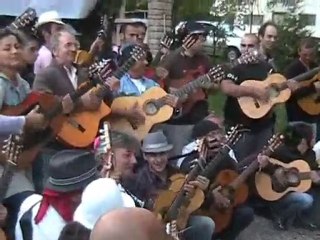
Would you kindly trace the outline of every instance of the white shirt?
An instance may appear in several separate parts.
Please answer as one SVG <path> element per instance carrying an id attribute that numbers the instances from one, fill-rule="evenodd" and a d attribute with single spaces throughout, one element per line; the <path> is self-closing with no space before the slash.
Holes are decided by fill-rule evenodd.
<path id="1" fill-rule="evenodd" d="M 68 77 L 72 84 L 75 90 L 76 89 L 78 88 L 78 80 L 77 73 L 76 75 L 77 69 L 73 66 L 70 67 L 72 68 L 68 68 L 64 66 L 65 71 L 66 70 Z"/>
<path id="2" fill-rule="evenodd" d="M 141 94 L 146 91 L 146 86 L 142 83 L 142 79 L 135 79 L 131 78 L 131 80 L 137 88 L 139 90 L 140 94 Z"/>

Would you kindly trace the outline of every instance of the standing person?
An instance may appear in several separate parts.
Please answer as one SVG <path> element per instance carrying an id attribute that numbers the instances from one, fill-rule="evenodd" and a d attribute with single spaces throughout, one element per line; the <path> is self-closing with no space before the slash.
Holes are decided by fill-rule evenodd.
<path id="1" fill-rule="evenodd" d="M 259 28 L 258 32 L 258 36 L 260 44 L 260 53 L 263 54 L 267 62 L 272 66 L 275 71 L 277 71 L 277 69 L 274 60 L 274 51 L 278 37 L 278 33 L 277 26 L 274 22 L 270 21 L 267 22 L 266 22 Z"/>
<path id="2" fill-rule="evenodd" d="M 61 19 L 57 11 L 48 11 L 43 13 L 39 16 L 38 21 L 36 24 L 37 31 L 39 32 L 41 39 L 43 43 L 39 51 L 39 55 L 34 65 L 34 72 L 35 74 L 39 73 L 41 69 L 43 69 L 48 66 L 51 62 L 52 58 L 52 54 L 51 50 L 50 41 L 51 36 L 60 30 L 64 27 L 64 24 Z"/>
<path id="3" fill-rule="evenodd" d="M 311 94 L 316 92 L 320 92 L 320 86 L 318 80 L 309 86 L 300 88 L 293 92 L 290 98 L 286 103 L 287 117 L 289 122 L 304 122 L 309 123 L 313 125 L 314 137 L 317 137 L 317 127 L 319 120 L 319 116 L 314 116 L 310 115 L 302 110 L 299 106 L 297 102 L 302 96 L 306 96 L 307 94 Z M 298 57 L 290 63 L 284 71 L 284 76 L 288 79 L 294 78 L 296 76 L 306 72 L 317 66 L 315 62 L 316 53 L 317 45 L 315 41 L 310 38 L 306 38 L 301 40 L 298 51 Z"/>
<path id="4" fill-rule="evenodd" d="M 206 74 L 209 70 L 211 65 L 208 57 L 201 52 L 203 48 L 203 42 L 205 41 L 207 33 L 203 26 L 199 23 L 195 22 L 187 22 L 183 28 L 180 35 L 181 41 L 187 37 L 195 38 L 196 40 L 193 45 L 182 53 L 175 51 L 168 54 L 159 65 L 158 69 L 164 72 L 164 83 L 164 89 L 169 92 L 172 87 L 172 83 L 182 82 L 183 80 L 190 81 L 202 75 Z M 195 103 L 190 111 L 177 118 L 173 118 L 166 122 L 162 127 L 170 143 L 172 143 L 174 147 L 171 153 L 173 155 L 179 155 L 183 147 L 188 141 L 190 137 L 192 128 L 193 128 L 194 124 L 206 117 L 209 114 L 208 109 L 207 94 L 202 90 L 198 90 L 203 92 L 205 97 Z M 181 105 L 183 108 L 183 102 L 194 96 L 191 94 L 184 99 L 179 99 Z"/>
<path id="5" fill-rule="evenodd" d="M 21 206 L 15 232 L 16 236 L 15 240 L 57 240 L 63 227 L 69 222 L 73 220 L 73 214 L 80 202 L 83 189 L 91 182 L 96 179 L 97 175 L 96 162 L 93 155 L 89 152 L 81 150 L 65 150 L 57 153 L 51 158 L 48 170 L 49 177 L 42 196 L 35 194 L 26 199 Z"/>

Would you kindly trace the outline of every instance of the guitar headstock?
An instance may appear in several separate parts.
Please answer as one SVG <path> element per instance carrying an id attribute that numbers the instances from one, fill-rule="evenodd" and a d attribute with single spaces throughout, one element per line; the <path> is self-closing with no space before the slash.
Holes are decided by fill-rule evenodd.
<path id="1" fill-rule="evenodd" d="M 245 130 L 243 130 L 241 125 L 237 125 L 233 127 L 228 131 L 228 132 L 226 136 L 226 144 L 230 146 L 234 145 L 241 137 L 242 135 L 241 133 Z"/>
<path id="2" fill-rule="evenodd" d="M 106 122 L 103 122 L 103 127 L 99 131 L 101 135 L 99 136 L 100 144 L 100 148 L 104 149 L 103 150 L 102 152 L 104 153 L 108 153 L 110 151 L 111 147 L 110 131 L 110 127 L 108 122 L 104 121 Z"/>
<path id="3" fill-rule="evenodd" d="M 259 50 L 251 50 L 253 51 L 249 51 L 244 53 L 237 59 L 236 60 L 237 64 L 247 64 L 259 61 L 259 55 L 260 55 L 258 51 Z"/>
<path id="4" fill-rule="evenodd" d="M 216 66 L 210 69 L 206 75 L 203 76 L 205 77 L 200 77 L 199 82 L 202 88 L 204 88 L 208 89 L 212 87 L 215 83 L 219 83 L 220 82 L 224 79 L 225 75 L 223 68 L 219 65 Z"/>
<path id="5" fill-rule="evenodd" d="M 23 28 L 31 28 L 34 26 L 37 15 L 36 10 L 32 8 L 28 8 L 8 26 L 10 27 L 9 28 L 16 30 Z"/>
<path id="6" fill-rule="evenodd" d="M 172 36 L 171 37 L 169 32 L 168 32 L 166 32 L 164 36 L 160 39 L 160 45 L 168 49 L 170 49 L 170 48 L 174 42 L 174 38 Z"/>
<path id="7" fill-rule="evenodd" d="M 4 153 L 6 156 L 8 163 L 13 165 L 17 165 L 19 158 L 21 151 L 22 153 L 23 145 L 23 139 L 21 135 L 10 135 L 8 139 L 4 141 L 5 145 L 3 146 L 2 153 Z"/>
<path id="8" fill-rule="evenodd" d="M 195 151 L 198 151 L 199 157 L 199 159 L 206 159 L 206 156 L 208 149 L 206 142 L 206 138 L 205 137 L 197 140 L 196 141 L 196 146 Z"/>
<path id="9" fill-rule="evenodd" d="M 90 78 L 98 76 L 99 78 L 101 74 L 102 72 L 103 74 L 104 75 L 108 75 L 108 73 L 110 73 L 115 70 L 115 63 L 110 59 L 102 59 L 101 61 L 94 63 L 89 67 L 89 76 Z"/>
<path id="10" fill-rule="evenodd" d="M 283 143 L 284 137 L 282 134 L 279 133 L 274 135 L 268 140 L 268 144 L 265 147 L 263 151 L 263 154 L 266 155 L 270 155 L 272 153 Z"/>

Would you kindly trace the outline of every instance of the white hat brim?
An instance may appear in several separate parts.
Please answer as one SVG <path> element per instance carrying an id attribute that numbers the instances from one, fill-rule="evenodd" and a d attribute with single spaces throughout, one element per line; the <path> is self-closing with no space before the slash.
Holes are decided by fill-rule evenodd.
<path id="1" fill-rule="evenodd" d="M 65 25 L 65 23 L 60 20 L 56 20 L 54 19 L 52 20 L 45 21 L 43 22 L 39 22 L 35 24 L 36 29 L 37 28 L 40 27 L 40 26 L 45 24 L 48 23 L 54 23 L 62 25 Z"/>

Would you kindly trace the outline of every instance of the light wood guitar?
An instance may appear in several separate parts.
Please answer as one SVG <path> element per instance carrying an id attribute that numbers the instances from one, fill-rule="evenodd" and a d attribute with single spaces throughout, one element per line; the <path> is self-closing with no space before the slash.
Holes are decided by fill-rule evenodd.
<path id="1" fill-rule="evenodd" d="M 307 96 L 300 98 L 297 102 L 300 108 L 305 112 L 310 115 L 311 115 L 315 116 L 320 114 L 320 94 L 315 92 Z M 300 84 L 302 87 L 306 87 L 310 86 L 316 82 L 320 80 L 320 73 L 319 73 L 316 75 L 311 79 L 310 80 L 301 82 Z"/>
<path id="2" fill-rule="evenodd" d="M 225 208 L 221 208 L 217 207 L 214 203 L 209 207 L 208 215 L 214 220 L 215 224 L 215 232 L 220 232 L 226 229 L 229 225 L 232 220 L 233 212 L 234 208 L 242 204 L 246 201 L 248 197 L 249 191 L 248 185 L 246 183 L 247 179 L 255 172 L 259 169 L 259 161 L 254 161 L 239 175 L 238 173 L 232 170 L 224 170 L 219 173 L 211 187 L 211 189 L 217 188 L 220 193 L 230 201 L 229 207 Z M 263 155 L 269 156 L 275 149 L 279 147 L 282 142 L 282 135 L 276 135 L 269 140 L 268 146 L 266 146 L 262 152 Z"/>
<path id="3" fill-rule="evenodd" d="M 100 121 L 111 113 L 111 109 L 107 104 L 102 101 L 99 108 L 93 111 L 80 111 L 73 113 L 69 114 L 67 121 L 63 121 L 64 127 L 59 131 L 58 136 L 60 140 L 69 145 L 74 147 L 81 148 L 86 147 L 92 144 L 98 132 L 99 128 Z M 133 64 L 144 56 L 144 51 L 140 47 L 136 47 L 132 52 L 132 54 L 128 61 L 113 73 L 113 76 L 119 80 L 133 65 Z M 106 84 L 101 84 L 91 90 L 98 98 L 103 99 L 108 95 L 110 91 L 110 87 Z"/>
<path id="4" fill-rule="evenodd" d="M 302 160 L 296 160 L 288 164 L 282 163 L 281 161 L 274 159 L 270 159 L 270 163 L 278 167 L 275 171 L 279 171 L 285 180 L 284 184 L 280 184 L 275 177 L 267 174 L 262 171 L 256 173 L 255 178 L 255 184 L 257 192 L 260 197 L 268 201 L 275 201 L 281 198 L 290 192 L 304 192 L 308 191 L 311 187 L 312 183 L 310 176 L 312 172 L 309 165 L 306 161 Z"/>
<path id="5" fill-rule="evenodd" d="M 286 102 L 291 96 L 291 91 L 288 87 L 287 80 L 283 75 L 279 74 L 270 74 L 264 81 L 248 80 L 244 81 L 240 86 L 268 89 L 269 93 L 269 97 L 268 101 L 264 102 L 261 101 L 252 97 L 239 97 L 238 100 L 240 106 L 244 114 L 253 119 L 257 119 L 261 118 L 267 114 L 275 105 Z M 299 81 L 305 80 L 310 78 L 319 72 L 319 67 L 299 75 L 293 78 L 292 80 Z"/>
<path id="6" fill-rule="evenodd" d="M 125 132 L 134 136 L 141 141 L 146 136 L 153 126 L 155 124 L 167 121 L 171 118 L 174 112 L 173 108 L 165 103 L 164 98 L 168 93 L 159 87 L 152 87 L 140 96 L 136 97 L 135 96 L 121 97 L 115 99 L 111 105 L 112 110 L 117 110 L 119 109 L 128 111 L 138 104 L 139 111 L 145 116 L 145 123 L 137 126 L 132 124 L 125 118 L 118 118 L 110 119 L 112 129 Z M 221 81 L 224 77 L 224 71 L 222 66 L 219 65 L 210 69 L 208 73 L 184 85 L 172 93 L 174 95 L 180 98 L 191 94 L 196 90 L 202 88 L 207 88 L 211 85 L 213 81 Z M 255 52 L 251 53 L 247 53 L 237 60 L 233 65 L 248 63 L 255 61 L 257 56 Z"/>

